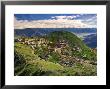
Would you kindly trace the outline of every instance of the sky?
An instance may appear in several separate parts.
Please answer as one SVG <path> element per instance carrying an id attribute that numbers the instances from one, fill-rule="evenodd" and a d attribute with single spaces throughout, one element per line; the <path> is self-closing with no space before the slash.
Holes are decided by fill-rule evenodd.
<path id="1" fill-rule="evenodd" d="M 97 14 L 15 14 L 14 17 L 14 28 L 17 29 L 33 28 L 97 28 Z"/>

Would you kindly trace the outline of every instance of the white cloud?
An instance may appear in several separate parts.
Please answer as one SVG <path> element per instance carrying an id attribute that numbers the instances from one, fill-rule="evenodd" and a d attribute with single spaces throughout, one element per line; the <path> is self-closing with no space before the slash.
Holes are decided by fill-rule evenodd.
<path id="1" fill-rule="evenodd" d="M 75 16 L 53 16 L 50 18 L 55 19 L 66 19 L 64 20 L 68 19 L 66 20 L 70 19 L 69 20 L 77 17 Z"/>
<path id="2" fill-rule="evenodd" d="M 94 27 L 96 28 L 97 26 L 97 16 L 96 15 L 84 21 L 83 22 L 87 24 L 89 25 L 87 26 Z"/>
<path id="3" fill-rule="evenodd" d="M 76 17 L 72 16 L 56 16 L 54 17 L 50 17 L 53 18 L 53 19 L 44 20 L 34 20 L 30 21 L 26 20 L 16 20 L 18 19 L 14 18 L 14 28 L 16 29 L 31 28 L 87 28 L 92 27 L 92 25 L 88 25 L 88 23 L 84 23 L 84 22 L 80 20 L 76 20 L 72 19 Z M 58 18 L 56 19 L 55 20 L 54 18 Z"/>
<path id="4" fill-rule="evenodd" d="M 98 17 L 94 16 L 90 18 L 85 21 L 96 21 L 97 19 L 96 18 Z"/>

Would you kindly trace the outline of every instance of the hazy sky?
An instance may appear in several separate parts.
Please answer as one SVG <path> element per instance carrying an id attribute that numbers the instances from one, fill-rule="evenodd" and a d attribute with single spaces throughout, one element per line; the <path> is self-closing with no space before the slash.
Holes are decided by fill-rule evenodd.
<path id="1" fill-rule="evenodd" d="M 14 25 L 15 29 L 31 28 L 96 28 L 97 26 L 97 15 L 95 14 L 15 14 L 14 17 Z"/>

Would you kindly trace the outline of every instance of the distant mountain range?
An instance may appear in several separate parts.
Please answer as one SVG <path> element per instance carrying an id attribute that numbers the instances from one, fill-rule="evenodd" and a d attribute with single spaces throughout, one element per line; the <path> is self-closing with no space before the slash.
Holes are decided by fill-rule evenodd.
<path id="1" fill-rule="evenodd" d="M 96 48 L 97 46 L 97 34 L 90 34 L 92 35 L 85 36 L 84 40 L 83 40 L 87 46 L 91 47 L 92 48 Z"/>
<path id="2" fill-rule="evenodd" d="M 56 31 L 63 31 L 61 30 L 66 31 L 77 33 L 96 33 L 97 32 L 96 28 L 56 28 L 58 29 L 54 28 L 27 28 L 25 29 L 15 29 L 15 33 L 16 35 L 20 35 L 23 36 L 21 35 L 30 36 L 36 36 L 45 35 L 51 32 Z"/>
<path id="3" fill-rule="evenodd" d="M 14 30 L 15 36 L 24 36 L 28 37 L 39 36 L 43 36 L 47 35 L 52 32 L 57 31 L 68 31 L 72 33 L 75 33 L 78 37 L 78 34 L 80 38 L 82 38 L 86 45 L 92 48 L 96 48 L 97 44 L 97 33 L 96 35 L 97 31 L 96 28 L 56 28 L 58 29 L 54 28 L 27 28 L 25 29 L 16 29 Z M 83 34 L 81 37 L 80 34 Z"/>

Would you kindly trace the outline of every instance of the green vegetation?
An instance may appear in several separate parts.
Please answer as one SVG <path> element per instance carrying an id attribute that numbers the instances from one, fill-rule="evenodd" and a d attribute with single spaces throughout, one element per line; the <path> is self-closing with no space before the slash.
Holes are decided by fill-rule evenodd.
<path id="1" fill-rule="evenodd" d="M 73 34 L 69 32 L 61 31 L 56 31 L 51 33 L 47 36 L 43 37 L 29 37 L 31 38 L 22 37 L 18 39 L 17 37 L 14 48 L 14 66 L 15 66 L 14 70 L 14 74 L 17 76 L 93 76 L 97 75 L 97 70 L 96 65 L 97 67 L 96 58 L 96 51 L 94 51 L 90 48 L 85 45 L 78 37 Z"/>
<path id="2" fill-rule="evenodd" d="M 56 63 L 61 59 L 58 58 L 60 58 L 59 54 L 54 52 L 50 54 L 48 60 L 49 61 Z"/>
<path id="3" fill-rule="evenodd" d="M 74 33 L 63 31 L 56 31 L 52 33 L 50 33 L 50 36 L 49 34 L 48 39 L 54 43 L 59 42 L 61 40 L 65 40 L 67 43 L 68 41 L 68 43 L 72 50 L 72 48 L 76 48 L 80 49 L 78 50 L 73 51 L 73 55 L 76 56 L 81 57 L 79 58 L 83 58 L 89 60 L 96 60 L 96 54 L 91 51 L 91 49 L 84 44 L 83 41 L 80 41 L 82 40 L 75 35 L 72 34 Z"/>

